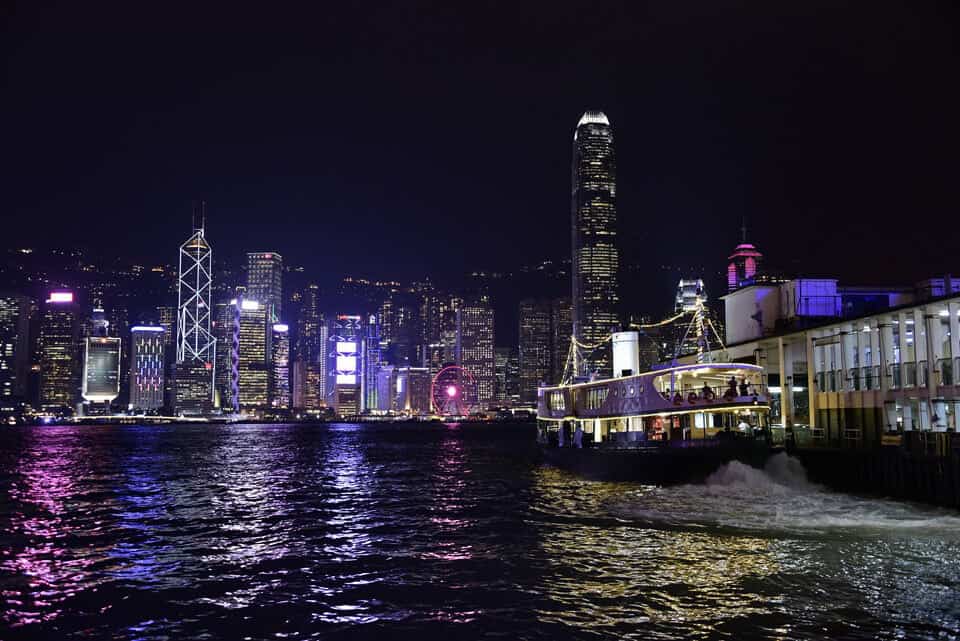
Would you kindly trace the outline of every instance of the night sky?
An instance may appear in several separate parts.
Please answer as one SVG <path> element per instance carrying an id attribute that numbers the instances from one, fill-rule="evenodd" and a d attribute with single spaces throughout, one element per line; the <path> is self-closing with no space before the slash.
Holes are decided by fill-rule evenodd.
<path id="1" fill-rule="evenodd" d="M 957 13 L 950 3 L 693 2 L 551 3 L 487 2 L 309 3 L 297 9 L 275 3 L 227 4 L 62 3 L 57 7 L 33 0 L 3 8 L 3 231 L 5 246 L 48 244 L 96 247 L 152 261 L 174 262 L 177 245 L 189 234 L 191 200 L 208 201 L 208 236 L 218 256 L 238 257 L 248 250 L 276 249 L 328 282 L 349 275 L 410 279 L 569 258 L 570 139 L 584 109 L 603 109 L 614 124 L 619 165 L 618 190 L 623 262 L 650 268 L 650 292 L 668 291 L 674 282 L 658 265 L 720 271 L 746 216 L 751 240 L 784 272 L 838 276 L 843 282 L 901 283 L 952 270 L 958 274 L 958 80 Z"/>

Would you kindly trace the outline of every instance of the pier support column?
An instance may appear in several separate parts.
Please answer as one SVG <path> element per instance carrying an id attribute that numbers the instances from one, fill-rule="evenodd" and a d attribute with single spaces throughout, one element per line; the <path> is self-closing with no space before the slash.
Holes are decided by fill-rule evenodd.
<path id="1" fill-rule="evenodd" d="M 892 369 L 894 355 L 893 342 L 893 328 L 889 319 L 878 321 L 879 347 L 879 358 L 875 359 L 874 364 L 879 365 L 880 379 L 880 390 L 885 394 L 890 388 L 890 380 L 887 375 Z"/>
<path id="2" fill-rule="evenodd" d="M 811 429 L 816 428 L 816 401 L 818 393 L 816 386 L 815 380 L 817 365 L 814 354 L 814 350 L 813 333 L 807 332 L 804 336 L 807 366 L 808 406 L 808 424 Z"/>
<path id="3" fill-rule="evenodd" d="M 954 360 L 954 367 L 957 368 L 957 359 L 960 358 L 960 303 L 950 303 L 948 307 L 949 317 L 951 356 Z M 955 371 L 954 376 L 955 386 L 959 377 L 960 373 Z"/>
<path id="4" fill-rule="evenodd" d="M 792 425 L 793 408 L 792 387 L 792 364 L 788 355 L 789 345 L 785 344 L 782 336 L 777 338 L 777 343 L 779 359 L 779 375 L 781 391 L 780 399 L 781 413 L 781 426 L 785 428 Z"/>
<path id="5" fill-rule="evenodd" d="M 939 381 L 938 377 L 939 361 L 942 357 L 942 324 L 938 312 L 934 310 L 930 310 L 924 315 L 927 361 L 927 401 L 929 405 L 930 426 L 933 431 L 946 431 L 946 418 L 942 400 L 938 401 Z"/>

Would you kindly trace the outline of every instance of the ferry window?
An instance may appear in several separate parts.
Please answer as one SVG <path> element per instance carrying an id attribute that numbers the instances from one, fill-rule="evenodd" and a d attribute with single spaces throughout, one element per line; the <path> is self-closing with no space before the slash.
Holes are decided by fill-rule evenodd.
<path id="1" fill-rule="evenodd" d="M 605 386 L 600 388 L 592 388 L 587 390 L 585 403 L 586 409 L 593 410 L 599 409 L 605 400 L 608 390 Z"/>
<path id="2" fill-rule="evenodd" d="M 565 410 L 565 400 L 564 395 L 562 391 L 551 391 L 549 397 L 549 406 L 551 410 Z"/>

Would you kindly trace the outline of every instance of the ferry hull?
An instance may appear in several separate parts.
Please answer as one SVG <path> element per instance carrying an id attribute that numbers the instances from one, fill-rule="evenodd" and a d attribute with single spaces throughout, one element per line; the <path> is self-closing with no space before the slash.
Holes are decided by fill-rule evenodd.
<path id="1" fill-rule="evenodd" d="M 722 444 L 710 447 L 664 447 L 629 449 L 599 448 L 542 447 L 544 459 L 549 464 L 589 479 L 611 481 L 628 481 L 659 485 L 668 485 L 701 482 L 722 466 L 732 461 L 737 461 L 761 469 L 775 449 L 762 441 L 757 442 Z"/>

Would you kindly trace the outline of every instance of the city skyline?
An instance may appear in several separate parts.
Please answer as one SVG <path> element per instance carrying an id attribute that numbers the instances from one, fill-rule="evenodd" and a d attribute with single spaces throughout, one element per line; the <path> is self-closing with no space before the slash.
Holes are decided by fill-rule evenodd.
<path id="1" fill-rule="evenodd" d="M 876 7 L 867 23 L 856 9 L 831 7 L 828 21 L 817 3 L 790 9 L 773 5 L 752 13 L 686 6 L 643 8 L 570 4 L 519 7 L 509 28 L 480 7 L 453 15 L 427 3 L 418 10 L 400 7 L 359 15 L 348 8 L 309 12 L 253 44 L 242 34 L 257 18 L 238 7 L 229 26 L 214 12 L 199 11 L 185 22 L 163 15 L 154 30 L 114 15 L 64 8 L 49 12 L 23 6 L 11 19 L 7 44 L 13 53 L 5 85 L 13 99 L 0 106 L 8 123 L 5 210 L 11 213 L 5 232 L 11 246 L 88 244 L 106 250 L 106 236 L 69 222 L 92 215 L 107 229 L 138 228 L 126 236 L 122 251 L 166 261 L 164 248 L 182 239 L 173 220 L 189 218 L 191 200 L 206 200 L 219 251 L 233 259 L 266 246 L 315 273 L 343 274 L 352 257 L 349 244 L 324 240 L 350 237 L 362 221 L 368 275 L 411 280 L 430 274 L 499 270 L 566 256 L 567 232 L 556 223 L 568 208 L 569 128 L 584 109 L 601 108 L 617 126 L 622 257 L 624 265 L 695 264 L 715 246 L 733 247 L 744 215 L 750 224 L 750 240 L 789 269 L 804 262 L 861 282 L 913 280 L 948 270 L 946 255 L 960 232 L 950 223 L 957 105 L 956 89 L 941 81 L 957 63 L 944 18 L 928 8 Z M 899 241 L 926 248 L 904 265 L 877 264 L 871 258 L 890 241 L 881 222 L 895 224 Z M 917 226 L 896 224 L 908 212 L 940 225 L 943 233 L 930 238 Z M 362 47 L 332 26 L 344 21 L 371 35 Z M 507 155 L 502 146 L 506 131 L 523 133 Z M 534 48 L 526 32 L 535 25 L 544 42 Z M 494 25 L 499 39 L 495 50 L 484 39 Z M 640 283 L 623 298 L 650 295 Z M 258 247 L 242 247 L 246 238 L 258 238 Z"/>

